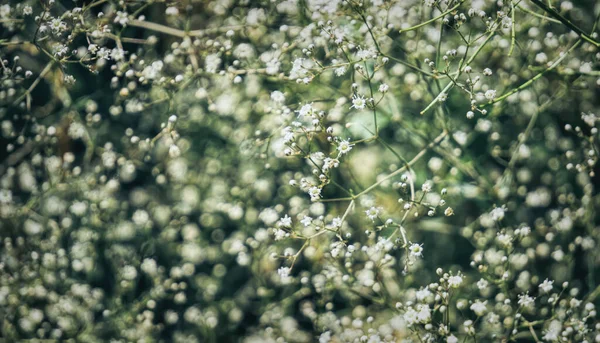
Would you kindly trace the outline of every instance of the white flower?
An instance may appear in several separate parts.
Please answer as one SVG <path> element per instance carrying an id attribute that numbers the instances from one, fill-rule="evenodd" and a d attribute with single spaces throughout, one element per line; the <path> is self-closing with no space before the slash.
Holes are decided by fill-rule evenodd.
<path id="1" fill-rule="evenodd" d="M 487 301 L 482 302 L 479 300 L 478 300 L 471 304 L 470 309 L 478 316 L 482 316 L 486 313 L 487 309 L 486 305 L 487 303 Z"/>
<path id="2" fill-rule="evenodd" d="M 550 324 L 548 328 L 545 332 L 545 335 L 541 338 L 546 341 L 550 342 L 558 340 L 562 329 L 562 325 L 560 321 L 556 320 L 553 320 Z"/>
<path id="3" fill-rule="evenodd" d="M 484 95 L 486 99 L 490 100 L 490 101 L 494 99 L 496 95 L 496 90 L 487 90 Z"/>
<path id="4" fill-rule="evenodd" d="M 363 97 L 365 96 L 360 96 L 356 94 L 354 94 L 352 98 L 352 105 L 350 108 L 350 109 L 354 108 L 358 110 L 361 110 L 365 108 L 367 103 L 365 98 Z"/>
<path id="5" fill-rule="evenodd" d="M 418 321 L 418 313 L 411 307 L 409 307 L 404 314 L 403 317 L 405 321 L 408 326 L 411 326 Z"/>
<path id="6" fill-rule="evenodd" d="M 481 290 L 483 290 L 487 288 L 489 284 L 490 283 L 486 280 L 482 278 L 477 283 L 477 287 Z"/>
<path id="7" fill-rule="evenodd" d="M 275 229 L 273 233 L 274 233 L 274 239 L 277 241 L 282 240 L 287 237 L 288 237 L 288 233 L 285 231 L 281 229 Z"/>
<path id="8" fill-rule="evenodd" d="M 321 196 L 321 189 L 318 187 L 314 187 L 314 186 L 309 189 L 308 193 L 310 196 L 312 201 L 313 200 L 318 200 Z"/>
<path id="9" fill-rule="evenodd" d="M 431 183 L 427 182 L 422 185 L 422 191 L 426 193 L 430 192 L 432 189 Z"/>
<path id="10" fill-rule="evenodd" d="M 446 208 L 444 212 L 445 216 L 450 216 L 454 215 L 454 212 L 452 208 L 451 207 L 447 207 L 449 208 Z"/>
<path id="11" fill-rule="evenodd" d="M 296 111 L 298 113 L 298 117 L 311 116 L 314 112 L 314 108 L 312 107 L 312 103 L 308 104 L 306 104 L 301 107 L 300 110 Z"/>
<path id="12" fill-rule="evenodd" d="M 309 216 L 304 216 L 302 220 L 300 221 L 305 227 L 309 226 L 312 222 L 313 219 Z"/>
<path id="13" fill-rule="evenodd" d="M 463 280 L 462 276 L 459 274 L 455 275 L 453 275 L 448 278 L 448 283 L 450 287 L 457 288 L 462 284 Z"/>
<path id="14" fill-rule="evenodd" d="M 342 226 L 342 219 L 339 217 L 335 217 L 332 221 L 332 226 L 338 228 Z"/>
<path id="15" fill-rule="evenodd" d="M 539 287 L 542 292 L 547 293 L 553 290 L 553 282 L 555 281 L 550 281 L 549 279 L 545 279 L 545 281 L 540 284 Z"/>
<path id="16" fill-rule="evenodd" d="M 177 7 L 173 6 L 167 7 L 165 14 L 168 15 L 175 16 L 179 14 Z"/>
<path id="17" fill-rule="evenodd" d="M 388 92 L 389 88 L 389 85 L 388 85 L 384 83 L 380 85 L 378 90 L 380 91 L 378 92 L 384 93 Z"/>
<path id="18" fill-rule="evenodd" d="M 380 212 L 378 208 L 374 207 L 372 207 L 364 212 L 366 213 L 366 214 L 369 219 L 373 221 L 377 218 Z"/>
<path id="19" fill-rule="evenodd" d="M 348 153 L 348 152 L 353 149 L 351 148 L 355 145 L 351 144 L 348 140 L 342 140 L 338 145 L 337 150 L 338 150 L 340 155 Z"/>
<path id="20" fill-rule="evenodd" d="M 495 207 L 490 213 L 492 220 L 497 221 L 499 221 L 503 219 L 505 215 L 505 209 L 502 207 Z"/>
<path id="21" fill-rule="evenodd" d="M 117 11 L 117 13 L 115 17 L 114 22 L 119 24 L 123 26 L 125 26 L 128 22 L 129 21 L 127 13 L 122 11 Z"/>
<path id="22" fill-rule="evenodd" d="M 377 54 L 371 50 L 369 49 L 360 49 L 360 50 L 356 52 L 356 57 L 361 60 L 371 58 L 376 58 L 377 56 Z"/>
<path id="23" fill-rule="evenodd" d="M 486 76 L 491 76 L 492 74 L 492 70 L 490 68 L 486 68 L 483 70 L 483 74 Z"/>
<path id="24" fill-rule="evenodd" d="M 288 227 L 288 228 L 291 227 L 292 223 L 292 219 L 286 214 L 284 217 L 279 220 L 279 226 Z"/>
<path id="25" fill-rule="evenodd" d="M 66 30 L 67 28 L 67 26 L 65 22 L 58 18 L 53 18 L 50 22 L 49 24 L 50 28 L 53 32 L 53 33 L 58 34 Z"/>
<path id="26" fill-rule="evenodd" d="M 341 76 L 345 74 L 347 69 L 345 66 L 342 66 L 335 68 L 334 72 L 337 77 Z"/>
<path id="27" fill-rule="evenodd" d="M 33 12 L 33 10 L 31 6 L 24 6 L 23 9 L 23 15 L 28 16 L 32 14 Z"/>
<path id="28" fill-rule="evenodd" d="M 518 299 L 518 304 L 523 306 L 524 308 L 533 304 L 535 300 L 535 298 L 530 296 L 529 295 L 528 293 L 524 293 L 519 295 L 518 294 L 519 301 Z"/>
<path id="29" fill-rule="evenodd" d="M 323 160 L 323 164 L 322 169 L 325 171 L 329 170 L 332 168 L 337 168 L 339 165 L 339 160 L 327 157 Z"/>
<path id="30" fill-rule="evenodd" d="M 452 335 L 451 335 L 447 337 L 446 342 L 449 343 L 456 343 L 458 342 L 458 338 L 456 336 Z"/>
<path id="31" fill-rule="evenodd" d="M 290 272 L 290 268 L 288 267 L 280 267 L 277 271 L 282 281 L 286 281 L 289 280 L 290 276 L 289 274 Z"/>
<path id="32" fill-rule="evenodd" d="M 293 79 L 302 78 L 307 75 L 307 71 L 304 67 L 303 64 L 304 60 L 302 58 L 298 58 L 292 63 L 292 68 L 290 72 L 290 78 Z"/>
<path id="33" fill-rule="evenodd" d="M 280 91 L 273 91 L 271 94 L 271 100 L 277 104 L 283 104 L 285 101 L 285 95 Z"/>
<path id="34" fill-rule="evenodd" d="M 422 257 L 423 255 L 423 249 L 422 244 L 421 244 L 414 243 L 410 245 L 409 250 L 411 255 L 415 257 Z"/>
<path id="35" fill-rule="evenodd" d="M 431 310 L 428 305 L 423 304 L 419 304 L 417 308 L 418 308 L 417 318 L 419 322 L 424 324 L 430 322 L 431 318 Z"/>
<path id="36" fill-rule="evenodd" d="M 424 288 L 416 292 L 416 296 L 417 300 L 422 301 L 424 300 L 431 295 L 432 295 L 431 291 L 427 288 Z"/>
<path id="37" fill-rule="evenodd" d="M 322 333 L 319 338 L 319 343 L 327 343 L 331 341 L 331 332 L 329 331 L 325 331 L 327 332 Z"/>

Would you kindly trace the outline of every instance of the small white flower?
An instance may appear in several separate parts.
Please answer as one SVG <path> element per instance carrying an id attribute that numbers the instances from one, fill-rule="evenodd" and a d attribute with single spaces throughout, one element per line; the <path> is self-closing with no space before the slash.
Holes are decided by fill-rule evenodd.
<path id="1" fill-rule="evenodd" d="M 490 68 L 486 68 L 483 70 L 483 74 L 486 76 L 491 76 L 492 74 L 492 70 Z"/>
<path id="2" fill-rule="evenodd" d="M 358 110 L 361 110 L 365 108 L 367 103 L 366 98 L 365 100 L 364 96 L 360 96 L 356 94 L 354 94 L 352 98 L 352 105 L 350 108 L 350 109 L 354 108 Z"/>
<path id="3" fill-rule="evenodd" d="M 487 303 L 487 301 L 482 302 L 479 300 L 478 300 L 471 304 L 470 309 L 478 316 L 482 316 L 486 313 L 487 309 L 486 305 Z"/>
<path id="4" fill-rule="evenodd" d="M 448 283 L 450 287 L 457 288 L 461 285 L 463 281 L 463 277 L 459 274 L 455 275 L 453 275 L 448 278 Z"/>
<path id="5" fill-rule="evenodd" d="M 378 208 L 374 207 L 372 207 L 364 212 L 366 213 L 366 214 L 369 219 L 373 221 L 377 218 L 380 212 Z"/>
<path id="6" fill-rule="evenodd" d="M 342 140 L 338 145 L 337 150 L 338 150 L 340 155 L 346 154 L 347 153 L 351 150 L 354 145 L 352 144 L 347 140 Z"/>
<path id="7" fill-rule="evenodd" d="M 292 219 L 286 214 L 284 217 L 279 220 L 279 226 L 286 227 L 291 227 L 292 223 Z"/>
<path id="8" fill-rule="evenodd" d="M 306 104 L 301 107 L 300 110 L 296 111 L 298 113 L 298 117 L 311 116 L 314 112 L 314 108 L 312 107 L 312 103 L 310 104 Z"/>
<path id="9" fill-rule="evenodd" d="M 332 221 L 332 226 L 338 228 L 342 226 L 342 222 L 343 223 L 341 218 L 339 217 L 335 217 Z"/>
<path id="10" fill-rule="evenodd" d="M 549 293 L 553 288 L 553 282 L 555 282 L 548 279 L 544 279 L 546 280 L 540 284 L 539 287 L 541 291 L 545 293 Z"/>
<path id="11" fill-rule="evenodd" d="M 492 220 L 497 221 L 499 221 L 503 219 L 505 215 L 505 209 L 502 207 L 495 207 L 490 213 Z"/>
<path id="12" fill-rule="evenodd" d="M 304 216 L 302 220 L 300 222 L 306 227 L 310 225 L 312 223 L 313 219 L 309 216 Z"/>
<path id="13" fill-rule="evenodd" d="M 345 66 L 343 66 L 335 68 L 334 72 L 337 77 L 341 76 L 345 74 L 347 69 Z"/>
<path id="14" fill-rule="evenodd" d="M 117 11 L 117 13 L 115 17 L 114 22 L 119 24 L 123 26 L 126 26 L 129 20 L 128 17 L 127 13 L 122 11 Z"/>
<path id="15" fill-rule="evenodd" d="M 496 96 L 496 90 L 487 90 L 484 95 L 486 99 L 490 100 L 490 101 L 494 99 Z"/>
<path id="16" fill-rule="evenodd" d="M 458 338 L 456 336 L 452 335 L 451 335 L 447 337 L 446 342 L 449 343 L 456 343 L 458 342 Z"/>
<path id="17" fill-rule="evenodd" d="M 280 91 L 273 91 L 271 94 L 271 100 L 277 104 L 283 104 L 285 101 L 285 95 Z"/>
<path id="18" fill-rule="evenodd" d="M 314 186 L 309 189 L 308 193 L 310 196 L 312 201 L 313 200 L 318 200 L 321 196 L 321 189 L 318 187 L 314 187 Z"/>
<path id="19" fill-rule="evenodd" d="M 429 182 L 425 182 L 422 186 L 422 191 L 426 193 L 430 192 L 432 189 L 432 187 L 430 183 Z"/>
<path id="20" fill-rule="evenodd" d="M 490 283 L 486 280 L 482 278 L 477 283 L 477 287 L 481 290 L 483 290 L 487 288 L 489 284 Z"/>
<path id="21" fill-rule="evenodd" d="M 175 16 L 179 14 L 177 7 L 171 6 L 166 8 L 165 14 L 168 15 Z"/>
<path id="22" fill-rule="evenodd" d="M 423 255 L 423 249 L 422 244 L 421 244 L 414 243 L 410 245 L 409 250 L 411 255 L 415 257 L 422 257 Z"/>
<path id="23" fill-rule="evenodd" d="M 290 277 L 289 272 L 290 274 L 290 268 L 288 267 L 280 267 L 277 271 L 282 281 L 288 281 Z"/>
<path id="24" fill-rule="evenodd" d="M 524 308 L 533 304 L 535 300 L 535 298 L 530 296 L 529 295 L 528 293 L 524 293 L 519 295 L 518 294 L 519 301 L 518 299 L 518 304 L 523 306 Z"/>
<path id="25" fill-rule="evenodd" d="M 388 85 L 384 83 L 380 85 L 378 90 L 380 91 L 378 92 L 384 93 L 388 92 L 389 88 L 389 85 Z"/>

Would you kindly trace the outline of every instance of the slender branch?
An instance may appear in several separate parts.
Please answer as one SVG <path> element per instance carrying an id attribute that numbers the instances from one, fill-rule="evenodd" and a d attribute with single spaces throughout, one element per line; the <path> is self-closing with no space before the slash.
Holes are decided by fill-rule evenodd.
<path id="1" fill-rule="evenodd" d="M 197 37 L 202 36 L 210 32 L 217 32 L 226 31 L 234 29 L 239 29 L 247 26 L 242 25 L 230 26 L 224 26 L 216 28 L 212 28 L 199 30 L 186 31 L 174 28 L 153 22 L 136 20 L 131 20 L 126 24 L 130 26 L 144 28 L 149 30 L 158 32 L 181 38 L 188 37 Z"/>
<path id="2" fill-rule="evenodd" d="M 530 86 L 534 82 L 543 76 L 544 74 L 558 66 L 566 57 L 569 53 L 577 47 L 581 42 L 581 40 L 579 40 L 574 44 L 565 52 L 551 65 L 547 68 L 519 86 L 504 94 L 492 100 L 486 104 L 481 104 L 480 108 L 484 107 L 487 105 L 493 104 L 501 101 L 505 99 L 511 95 L 516 93 Z"/>
<path id="3" fill-rule="evenodd" d="M 34 81 L 26 91 L 14 101 L 13 105 L 17 105 L 26 97 L 30 95 L 30 94 L 51 69 L 54 63 L 54 61 L 50 61 L 41 72 L 39 76 Z"/>

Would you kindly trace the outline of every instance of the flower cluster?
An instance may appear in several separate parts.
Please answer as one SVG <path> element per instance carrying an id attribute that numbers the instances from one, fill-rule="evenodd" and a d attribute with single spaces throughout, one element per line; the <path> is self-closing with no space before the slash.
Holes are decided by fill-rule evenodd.
<path id="1" fill-rule="evenodd" d="M 100 342 L 448 342 L 600 342 L 600 286 L 598 164 L 600 133 L 598 10 L 593 2 L 438 0 L 129 1 L 9 0 L 0 6 L 0 339 Z"/>

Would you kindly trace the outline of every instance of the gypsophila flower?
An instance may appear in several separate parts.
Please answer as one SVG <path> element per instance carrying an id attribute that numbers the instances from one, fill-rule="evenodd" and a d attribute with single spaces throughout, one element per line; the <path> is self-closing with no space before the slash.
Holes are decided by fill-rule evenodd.
<path id="1" fill-rule="evenodd" d="M 422 191 L 426 193 L 431 192 L 432 188 L 431 184 L 428 182 L 424 182 L 426 183 L 422 184 L 422 188 L 421 186 Z"/>
<path id="2" fill-rule="evenodd" d="M 487 90 L 484 95 L 487 100 L 494 100 L 494 99 L 496 95 L 496 90 Z"/>
<path id="3" fill-rule="evenodd" d="M 311 225 L 311 224 L 313 220 L 310 216 L 304 216 L 302 220 L 300 222 L 306 227 L 310 225 Z"/>
<path id="4" fill-rule="evenodd" d="M 482 278 L 476 284 L 479 289 L 480 290 L 484 290 L 488 287 L 489 283 L 488 281 Z"/>
<path id="5" fill-rule="evenodd" d="M 59 18 L 54 18 L 50 20 L 49 25 L 50 28 L 54 34 L 59 34 L 67 30 L 67 26 L 65 22 L 64 22 Z"/>
<path id="6" fill-rule="evenodd" d="M 129 21 L 127 12 L 121 11 L 117 11 L 116 15 L 114 19 L 114 22 L 119 24 L 123 26 L 126 26 Z"/>
<path id="7" fill-rule="evenodd" d="M 345 74 L 347 70 L 346 66 L 341 66 L 334 69 L 334 71 L 335 75 L 339 77 Z"/>
<path id="8" fill-rule="evenodd" d="M 518 295 L 519 301 L 518 299 L 518 304 L 524 307 L 527 307 L 533 304 L 535 299 L 534 297 L 529 296 L 529 294 L 527 293 L 523 293 Z"/>
<path id="9" fill-rule="evenodd" d="M 372 207 L 365 211 L 367 218 L 368 218 L 373 221 L 379 216 L 380 211 L 379 209 L 375 207 Z"/>
<path id="10" fill-rule="evenodd" d="M 487 306 L 486 308 L 487 301 L 482 302 L 479 300 L 478 300 L 471 304 L 470 309 L 478 316 L 483 316 L 487 311 Z"/>
<path id="11" fill-rule="evenodd" d="M 409 249 L 411 256 L 416 257 L 423 257 L 423 249 L 422 244 L 421 244 L 414 243 L 409 246 Z"/>
<path id="12" fill-rule="evenodd" d="M 553 281 L 546 279 L 544 279 L 546 280 L 539 285 L 540 290 L 544 293 L 548 293 L 552 291 L 553 287 Z"/>
<path id="13" fill-rule="evenodd" d="M 300 110 L 296 111 L 298 113 L 298 117 L 303 117 L 310 116 L 314 113 L 314 109 L 311 102 L 310 104 L 306 104 L 301 107 Z"/>
<path id="14" fill-rule="evenodd" d="M 290 277 L 290 268 L 288 267 L 280 267 L 277 271 L 282 281 L 288 281 Z"/>
<path id="15" fill-rule="evenodd" d="M 311 187 L 308 191 L 308 193 L 313 201 L 318 200 L 321 196 L 321 189 L 318 187 Z"/>
<path id="16" fill-rule="evenodd" d="M 351 143 L 347 140 L 344 140 L 340 141 L 337 147 L 337 151 L 338 150 L 340 155 L 346 154 L 352 150 L 353 144 L 349 144 Z"/>
<path id="17" fill-rule="evenodd" d="M 459 274 L 455 275 L 452 275 L 448 277 L 448 285 L 453 288 L 457 288 L 461 285 L 463 281 L 463 277 Z"/>
<path id="18" fill-rule="evenodd" d="M 355 94 L 352 97 L 352 105 L 350 108 L 350 109 L 354 108 L 358 110 L 361 110 L 365 108 L 367 103 L 365 98 L 361 95 Z"/>
<path id="19" fill-rule="evenodd" d="M 553 23 L 531 14 L 546 12 L 538 0 L 523 8 L 509 2 L 339 0 L 277 1 L 89 1 L 5 1 L 0 4 L 0 150 L 0 307 L 3 314 L 2 339 L 12 342 L 49 341 L 179 342 L 230 341 L 232 336 L 248 342 L 490 342 L 494 341 L 599 342 L 594 273 L 598 268 L 598 171 L 600 136 L 596 94 L 599 87 L 597 33 L 581 38 L 558 14 L 585 28 L 596 20 L 593 2 L 557 1 Z"/>
<path id="20" fill-rule="evenodd" d="M 273 91 L 271 94 L 271 100 L 276 103 L 280 105 L 285 103 L 285 97 L 283 93 L 279 91 Z"/>
<path id="21" fill-rule="evenodd" d="M 502 207 L 495 207 L 490 213 L 492 220 L 496 221 L 500 221 L 504 218 L 505 214 L 505 209 Z"/>
<path id="22" fill-rule="evenodd" d="M 177 8 L 178 7 L 172 6 L 168 7 L 167 8 L 165 11 L 166 16 L 167 15 L 174 16 L 179 15 L 179 12 Z"/>

